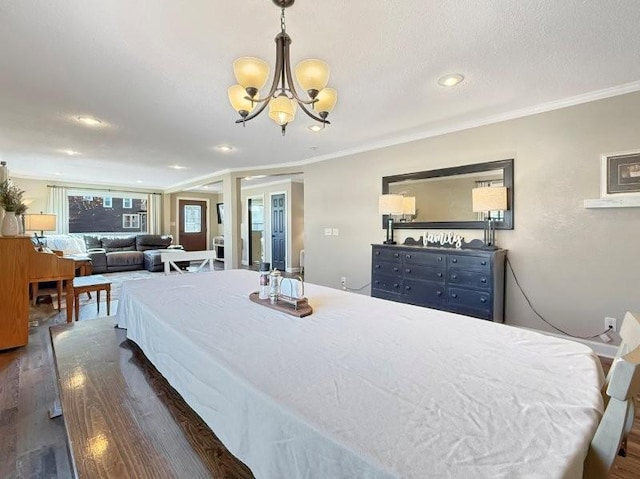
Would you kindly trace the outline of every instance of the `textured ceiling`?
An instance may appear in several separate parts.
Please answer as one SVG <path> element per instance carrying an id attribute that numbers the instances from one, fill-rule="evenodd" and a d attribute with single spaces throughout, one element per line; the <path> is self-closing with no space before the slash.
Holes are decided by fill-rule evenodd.
<path id="1" fill-rule="evenodd" d="M 299 0 L 287 12 L 287 30 L 292 38 L 292 64 L 309 57 L 323 58 L 333 68 L 330 84 L 338 90 L 338 105 L 330 117 L 333 125 L 316 134 L 306 129 L 313 122 L 300 112 L 284 138 L 266 112 L 243 127 L 235 124 L 236 114 L 227 102 L 226 88 L 234 83 L 231 63 L 239 56 L 259 56 L 273 66 L 275 57 L 274 35 L 279 31 L 279 11 L 270 0 L 135 0 L 54 0 L 3 0 L 0 4 L 0 155 L 15 176 L 165 189 L 222 170 L 241 169 L 326 158 L 551 107 L 576 96 L 591 98 L 640 89 L 640 8 L 637 0 L 549 0 L 545 1 L 473 0 L 443 1 Z M 437 85 L 438 77 L 455 71 L 467 77 L 458 87 L 446 89 Z M 109 125 L 90 130 L 71 119 L 80 115 L 94 115 Z M 221 153 L 213 148 L 223 143 L 235 147 L 231 153 Z M 74 157 L 60 151 L 67 149 L 79 152 Z M 177 164 L 187 167 L 179 171 L 168 167 Z"/>

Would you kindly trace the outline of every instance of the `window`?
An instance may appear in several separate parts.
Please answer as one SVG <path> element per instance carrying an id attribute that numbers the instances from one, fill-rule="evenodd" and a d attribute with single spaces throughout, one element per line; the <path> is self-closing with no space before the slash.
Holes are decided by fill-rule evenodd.
<path id="1" fill-rule="evenodd" d="M 119 194 L 113 191 L 85 190 L 68 190 L 69 233 L 130 233 L 147 232 L 147 215 L 139 213 L 147 211 L 147 194 L 125 193 Z"/>
<path id="2" fill-rule="evenodd" d="M 197 205 L 184 205 L 184 233 L 201 233 L 201 224 L 202 214 L 201 207 Z"/>
<path id="3" fill-rule="evenodd" d="M 122 227 L 125 229 L 140 229 L 140 216 L 137 214 L 122 214 Z"/>

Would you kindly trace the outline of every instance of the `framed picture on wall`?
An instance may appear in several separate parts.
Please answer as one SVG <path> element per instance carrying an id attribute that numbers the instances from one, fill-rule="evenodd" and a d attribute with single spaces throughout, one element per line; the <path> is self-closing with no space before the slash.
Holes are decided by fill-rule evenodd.
<path id="1" fill-rule="evenodd" d="M 217 206 L 217 223 L 219 224 L 223 224 L 224 218 L 223 219 L 224 213 L 224 203 L 217 203 L 216 208 Z"/>
<path id="2" fill-rule="evenodd" d="M 602 197 L 618 195 L 640 195 L 640 151 L 608 155 L 602 155 L 601 192 Z"/>

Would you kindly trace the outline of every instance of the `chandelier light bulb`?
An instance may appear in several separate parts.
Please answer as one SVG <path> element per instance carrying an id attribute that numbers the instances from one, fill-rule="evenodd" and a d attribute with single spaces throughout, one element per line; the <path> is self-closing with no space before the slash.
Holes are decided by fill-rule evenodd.
<path id="1" fill-rule="evenodd" d="M 313 99 L 317 96 L 318 92 L 325 88 L 328 82 L 330 74 L 330 69 L 328 64 L 323 61 L 315 59 L 307 59 L 297 64 L 295 68 L 296 80 L 309 95 Z"/>
<path id="2" fill-rule="evenodd" d="M 269 65 L 263 60 L 253 57 L 243 57 L 235 60 L 233 64 L 234 74 L 239 84 L 250 92 L 250 89 L 254 89 L 255 93 L 248 95 L 252 96 L 265 86 L 269 73 Z"/>
<path id="3" fill-rule="evenodd" d="M 273 98 L 269 103 L 269 115 L 271 119 L 281 126 L 286 125 L 294 119 L 297 106 L 296 102 L 283 95 Z"/>
<path id="4" fill-rule="evenodd" d="M 228 97 L 231 104 L 234 109 L 244 117 L 255 108 L 256 103 L 246 99 L 247 95 L 245 88 L 240 85 L 234 85 L 228 89 Z M 257 93 L 254 99 L 259 100 L 259 96 Z M 241 112 L 245 112 L 245 115 Z"/>
<path id="5" fill-rule="evenodd" d="M 337 102 L 337 91 L 332 88 L 325 88 L 321 91 L 320 91 L 317 97 L 317 101 L 314 105 L 314 109 L 319 112 L 323 112 L 330 113 L 334 108 Z"/>

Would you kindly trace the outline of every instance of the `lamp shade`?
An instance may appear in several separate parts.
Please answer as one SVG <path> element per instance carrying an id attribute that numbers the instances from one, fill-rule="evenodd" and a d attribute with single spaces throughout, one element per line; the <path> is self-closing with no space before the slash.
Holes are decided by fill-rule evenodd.
<path id="1" fill-rule="evenodd" d="M 298 82 L 307 92 L 315 90 L 316 94 L 325 88 L 328 82 L 330 73 L 329 65 L 323 61 L 315 59 L 308 59 L 302 61 L 295 66 L 295 74 Z"/>
<path id="2" fill-rule="evenodd" d="M 234 61 L 233 66 L 234 74 L 239 84 L 244 88 L 254 88 L 258 90 L 262 89 L 266 83 L 269 73 L 269 67 L 266 61 L 253 57 L 241 57 Z"/>
<path id="3" fill-rule="evenodd" d="M 228 88 L 228 97 L 231 104 L 234 109 L 238 112 L 242 111 L 251 112 L 254 108 L 256 103 L 249 100 L 247 100 L 247 93 L 245 89 L 240 85 L 235 85 Z M 257 101 L 259 98 L 259 94 L 254 97 Z"/>
<path id="4" fill-rule="evenodd" d="M 473 212 L 485 212 L 492 211 L 507 210 L 507 187 L 481 187 L 472 189 L 472 204 Z"/>
<path id="5" fill-rule="evenodd" d="M 56 231 L 56 215 L 52 214 L 44 214 L 29 214 L 25 215 L 25 229 L 29 231 Z"/>
<path id="6" fill-rule="evenodd" d="M 294 119 L 297 106 L 296 102 L 290 99 L 286 95 L 282 95 L 270 100 L 269 105 L 269 117 L 279 125 L 282 126 L 287 124 Z"/>
<path id="7" fill-rule="evenodd" d="M 413 215 L 415 214 L 415 210 L 416 198 L 414 197 L 403 197 L 403 215 Z"/>
<path id="8" fill-rule="evenodd" d="M 400 215 L 403 214 L 404 209 L 404 205 L 403 196 L 394 194 L 384 194 L 379 196 L 378 209 L 380 214 Z"/>
<path id="9" fill-rule="evenodd" d="M 334 108 L 337 102 L 337 92 L 335 89 L 327 87 L 320 91 L 317 97 L 317 102 L 313 106 L 314 109 L 319 112 L 325 112 L 330 113 Z"/>

